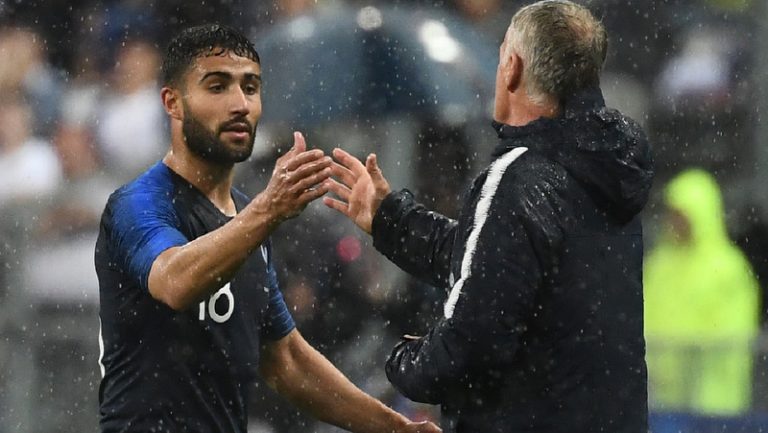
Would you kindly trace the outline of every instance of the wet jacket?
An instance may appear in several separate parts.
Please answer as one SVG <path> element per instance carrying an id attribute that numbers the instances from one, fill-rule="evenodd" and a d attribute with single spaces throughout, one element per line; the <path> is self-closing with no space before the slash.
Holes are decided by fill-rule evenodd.
<path id="1" fill-rule="evenodd" d="M 686 411 L 710 415 L 737 415 L 749 409 L 751 401 L 752 363 L 751 340 L 758 334 L 759 318 L 759 285 L 745 256 L 730 240 L 727 233 L 720 190 L 714 178 L 703 170 L 693 169 L 679 174 L 665 188 L 665 205 L 687 221 L 687 240 L 678 240 L 671 230 L 666 231 L 649 254 L 645 266 L 645 327 L 648 340 L 648 361 L 651 401 L 657 410 Z"/>
<path id="2" fill-rule="evenodd" d="M 647 429 L 646 374 L 644 355 L 642 281 L 642 232 L 638 214 L 646 202 L 653 172 L 648 143 L 640 127 L 617 111 L 605 108 L 600 91 L 589 91 L 567 102 L 560 118 L 537 120 L 522 127 L 495 124 L 500 138 L 491 163 L 474 181 L 457 221 L 424 209 L 407 191 L 394 192 L 384 200 L 373 221 L 374 246 L 404 270 L 449 291 L 442 319 L 421 339 L 399 343 L 386 363 L 387 376 L 397 389 L 413 400 L 442 405 L 444 431 L 464 433 L 526 432 L 588 432 L 645 433 Z"/>

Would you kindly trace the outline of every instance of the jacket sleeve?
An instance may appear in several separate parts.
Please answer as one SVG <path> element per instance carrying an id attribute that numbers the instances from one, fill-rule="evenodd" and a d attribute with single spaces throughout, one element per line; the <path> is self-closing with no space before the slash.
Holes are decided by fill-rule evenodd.
<path id="1" fill-rule="evenodd" d="M 501 186 L 491 200 L 489 206 L 476 204 L 474 222 L 461 263 L 461 275 L 453 286 L 445 308 L 445 316 L 422 338 L 412 341 L 404 341 L 395 347 L 386 364 L 387 377 L 403 395 L 416 401 L 436 404 L 450 402 L 450 396 L 465 389 L 482 387 L 486 381 L 501 377 L 501 373 L 509 368 L 517 351 L 520 335 L 526 331 L 529 319 L 535 312 L 536 297 L 554 253 L 552 249 L 562 236 L 552 199 L 546 195 L 544 186 L 535 184 L 510 186 L 508 182 Z"/>
<path id="2" fill-rule="evenodd" d="M 407 190 L 390 193 L 382 203 L 374 218 L 372 225 L 372 235 L 374 247 L 402 269 L 412 275 L 438 287 L 448 287 L 448 277 L 450 269 L 452 248 L 457 229 L 457 221 L 428 210 L 422 205 L 416 202 L 411 192 Z"/>

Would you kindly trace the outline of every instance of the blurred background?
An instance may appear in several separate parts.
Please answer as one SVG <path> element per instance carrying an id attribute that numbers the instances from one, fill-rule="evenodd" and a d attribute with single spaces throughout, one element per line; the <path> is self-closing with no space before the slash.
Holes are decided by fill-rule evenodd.
<path id="1" fill-rule="evenodd" d="M 158 75 L 163 46 L 178 29 L 206 22 L 226 23 L 251 35 L 262 59 L 264 110 L 253 157 L 238 167 L 237 187 L 252 195 L 269 179 L 275 158 L 291 145 L 291 130 L 303 130 L 310 145 L 329 151 L 338 145 L 361 157 L 374 150 L 393 188 L 409 187 L 426 205 L 454 217 L 469 182 L 488 162 L 496 139 L 490 123 L 498 48 L 513 12 L 530 0 L 437 0 L 431 1 L 281 0 L 262 2 L 239 0 L 0 0 L 0 433 L 96 432 L 98 420 L 98 290 L 92 257 L 100 213 L 110 193 L 164 155 L 168 144 L 167 121 L 160 105 Z M 653 142 L 657 171 L 652 198 L 645 212 L 647 331 L 651 428 L 654 432 L 744 432 L 768 429 L 768 376 L 765 296 L 768 278 L 768 122 L 762 115 L 768 111 L 768 53 L 759 43 L 768 39 L 768 4 L 747 0 L 592 0 L 585 3 L 602 19 L 610 35 L 609 55 L 601 84 L 608 103 L 641 122 Z M 381 258 L 362 231 L 316 202 L 299 217 L 284 224 L 273 236 L 282 289 L 301 332 L 359 386 L 414 419 L 434 419 L 437 408 L 407 402 L 389 386 L 381 368 L 391 347 L 403 333 L 420 334 L 441 314 L 445 292 L 411 279 Z M 335 432 L 340 430 L 315 424 L 256 382 L 249 432 Z"/>

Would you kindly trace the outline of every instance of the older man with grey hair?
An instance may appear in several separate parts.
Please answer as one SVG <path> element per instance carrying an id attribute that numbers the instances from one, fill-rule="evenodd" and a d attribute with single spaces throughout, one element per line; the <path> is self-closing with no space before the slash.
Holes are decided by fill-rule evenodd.
<path id="1" fill-rule="evenodd" d="M 584 7 L 565 0 L 548 0 L 525 6 L 514 16 L 501 47 L 496 79 L 494 125 L 500 138 L 491 163 L 472 183 L 458 221 L 426 210 L 407 190 L 392 192 L 377 165 L 375 155 L 368 155 L 365 165 L 340 149 L 335 150 L 334 182 L 330 188 L 338 198 L 325 197 L 325 203 L 343 213 L 372 236 L 375 247 L 404 270 L 448 291 L 443 317 L 422 337 L 409 337 L 395 347 L 386 365 L 388 378 L 407 398 L 442 405 L 445 432 L 642 433 L 647 430 L 646 368 L 644 358 L 642 278 L 642 230 L 639 215 L 647 200 L 653 173 L 649 145 L 639 125 L 615 110 L 606 108 L 599 87 L 599 74 L 606 55 L 607 39 L 603 25 Z"/>

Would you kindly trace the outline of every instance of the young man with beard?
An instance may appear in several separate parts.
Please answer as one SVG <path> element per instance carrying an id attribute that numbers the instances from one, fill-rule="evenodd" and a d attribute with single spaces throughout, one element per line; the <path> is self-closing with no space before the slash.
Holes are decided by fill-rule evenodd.
<path id="1" fill-rule="evenodd" d="M 232 188 L 233 165 L 250 157 L 257 123 L 261 114 L 259 58 L 252 44 L 242 35 L 222 26 L 210 25 L 186 29 L 170 43 L 163 66 L 162 102 L 171 122 L 171 148 L 165 157 L 142 175 L 113 193 L 103 214 L 95 259 L 100 288 L 101 351 L 100 422 L 102 432 L 247 432 L 248 390 L 257 371 L 276 391 L 321 420 L 358 432 L 440 432 L 432 423 L 413 423 L 358 389 L 300 336 L 279 290 L 268 237 L 281 222 L 300 213 L 307 204 L 327 192 L 331 161 L 319 150 L 307 150 L 303 137 L 296 132 L 293 147 L 277 161 L 273 175 L 264 191 L 251 200 Z"/>
<path id="2" fill-rule="evenodd" d="M 339 199 L 326 198 L 326 204 L 342 212 L 373 237 L 374 246 L 404 270 L 448 291 L 443 317 L 421 338 L 410 338 L 395 347 L 386 365 L 387 377 L 407 398 L 441 405 L 445 431 L 461 433 L 535 432 L 540 433 L 643 433 L 647 431 L 646 365 L 644 359 L 642 274 L 642 232 L 639 214 L 647 199 L 653 173 L 648 142 L 636 122 L 605 106 L 599 87 L 599 73 L 606 55 L 607 37 L 604 28 L 585 7 L 566 0 L 545 0 L 526 6 L 514 15 L 500 49 L 496 80 L 494 119 L 499 141 L 489 166 L 477 177 L 466 197 L 458 221 L 429 211 L 407 191 L 392 192 L 371 154 L 365 165 L 340 149 L 333 153 L 340 163 L 333 168 L 339 182 L 330 187 Z"/>

